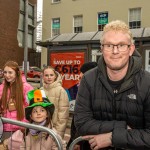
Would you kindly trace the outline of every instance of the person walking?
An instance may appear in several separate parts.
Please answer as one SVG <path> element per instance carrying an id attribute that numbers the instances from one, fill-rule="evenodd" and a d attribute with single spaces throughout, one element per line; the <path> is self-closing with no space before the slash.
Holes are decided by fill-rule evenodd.
<path id="1" fill-rule="evenodd" d="M 4 79 L 1 85 L 0 86 L 0 99 L 1 113 L 3 117 L 16 120 L 22 121 L 26 122 L 27 120 L 25 119 L 24 108 L 28 105 L 28 101 L 26 99 L 26 93 L 34 88 L 29 84 L 26 81 L 24 77 L 22 77 L 22 75 L 19 69 L 17 62 L 13 61 L 7 61 L 3 68 L 3 77 Z M 21 127 L 7 123 L 4 123 L 3 126 L 4 131 L 2 137 L 2 141 L 3 141 L 11 136 L 12 133 L 21 128 Z"/>
<path id="2" fill-rule="evenodd" d="M 75 106 L 75 111 L 74 115 L 75 121 L 75 125 L 79 134 L 83 136 L 83 139 L 88 140 L 90 145 L 90 148 L 94 150 L 102 149 L 109 150 L 119 150 L 123 149 L 134 150 L 146 150 L 150 149 L 150 94 L 149 90 L 150 86 L 150 73 L 146 71 L 142 68 L 142 59 L 139 53 L 135 49 L 134 41 L 130 30 L 128 26 L 124 22 L 119 20 L 115 20 L 105 25 L 101 39 L 100 39 L 102 55 L 98 61 L 98 66 L 87 73 L 83 77 L 80 83 Z"/>
<path id="3" fill-rule="evenodd" d="M 49 100 L 54 104 L 55 108 L 55 112 L 52 118 L 52 122 L 54 127 L 57 131 L 59 135 L 63 138 L 64 138 L 65 131 L 67 126 L 67 124 L 69 117 L 69 103 L 68 96 L 65 90 L 62 86 L 62 80 L 60 75 L 53 67 L 49 66 L 48 66 L 43 69 L 43 87 L 39 88 L 44 90 Z"/>

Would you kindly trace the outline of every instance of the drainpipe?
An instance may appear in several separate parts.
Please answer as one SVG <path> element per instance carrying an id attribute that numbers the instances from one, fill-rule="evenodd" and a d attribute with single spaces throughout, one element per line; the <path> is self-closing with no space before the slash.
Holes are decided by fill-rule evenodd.
<path id="1" fill-rule="evenodd" d="M 27 68 L 28 54 L 28 0 L 25 0 L 25 27 L 24 42 L 24 73 L 27 80 Z"/>

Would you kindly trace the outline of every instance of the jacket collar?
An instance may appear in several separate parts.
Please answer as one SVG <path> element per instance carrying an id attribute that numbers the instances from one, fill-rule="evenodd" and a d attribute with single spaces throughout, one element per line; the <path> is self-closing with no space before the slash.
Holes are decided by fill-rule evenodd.
<path id="1" fill-rule="evenodd" d="M 124 91 L 123 90 L 130 87 L 134 85 L 134 83 L 133 78 L 136 73 L 139 72 L 142 67 L 142 58 L 140 54 L 139 55 L 138 51 L 135 50 L 135 51 L 131 57 L 130 57 L 128 69 L 127 73 L 124 79 L 124 81 L 120 88 L 120 91 Z M 107 78 L 106 65 L 104 61 L 103 55 L 99 58 L 98 63 L 98 69 L 100 73 L 99 76 L 100 79 L 107 88 L 107 89 L 111 91 L 111 88 L 109 84 L 108 83 Z"/>

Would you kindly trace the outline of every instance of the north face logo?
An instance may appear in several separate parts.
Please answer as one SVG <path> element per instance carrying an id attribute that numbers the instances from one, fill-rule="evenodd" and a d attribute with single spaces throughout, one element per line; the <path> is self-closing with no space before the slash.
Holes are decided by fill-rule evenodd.
<path id="1" fill-rule="evenodd" d="M 134 94 L 130 94 L 126 96 L 130 99 L 132 99 L 136 100 L 136 95 Z"/>

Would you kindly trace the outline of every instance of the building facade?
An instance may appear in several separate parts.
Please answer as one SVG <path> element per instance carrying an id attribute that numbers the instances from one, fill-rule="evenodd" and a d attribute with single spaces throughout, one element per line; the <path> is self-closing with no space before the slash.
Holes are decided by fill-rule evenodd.
<path id="1" fill-rule="evenodd" d="M 46 39 L 52 36 L 59 34 L 66 33 L 87 32 L 101 30 L 104 25 L 113 20 L 120 19 L 124 21 L 129 24 L 132 28 L 149 27 L 150 25 L 150 24 L 147 13 L 149 10 L 149 4 L 150 4 L 149 0 L 131 0 L 133 1 L 128 0 L 124 1 L 125 0 L 117 0 L 113 1 L 109 0 L 104 1 L 102 0 L 69 0 L 44 0 L 43 3 L 43 38 Z"/>
<path id="2" fill-rule="evenodd" d="M 19 65 L 22 65 L 24 58 L 24 43 L 25 25 L 24 27 L 25 19 L 25 1 L 23 0 L 15 0 L 15 2 L 11 0 L 1 0 L 0 3 L 0 43 L 1 41 L 0 48 L 0 58 L 1 56 L 0 63 L 0 69 L 5 64 L 7 60 L 12 60 L 17 61 Z M 35 43 L 36 39 L 36 14 L 37 0 L 28 0 L 28 40 L 28 60 L 30 65 L 36 65 L 36 58 L 38 57 L 35 57 L 36 47 Z M 39 63 L 40 66 L 40 59 L 38 59 Z"/>
<path id="3" fill-rule="evenodd" d="M 89 61 L 97 61 L 101 55 L 100 50 L 100 41 L 99 41 L 103 31 L 103 27 L 109 22 L 113 20 L 122 20 L 127 23 L 130 27 L 135 41 L 136 48 L 141 54 L 143 58 L 143 65 L 146 70 L 150 71 L 150 24 L 149 17 L 147 13 L 149 9 L 150 0 L 114 0 L 116 1 L 108 0 L 47 0 L 43 0 L 43 12 L 42 41 L 36 43 L 44 48 L 42 48 L 41 64 L 51 65 L 59 72 L 62 77 L 63 81 L 63 87 L 67 90 L 70 95 L 71 99 L 70 104 L 70 109 L 73 110 L 73 109 L 77 91 L 77 86 L 79 79 L 80 68 L 83 63 Z"/>
<path id="4" fill-rule="evenodd" d="M 129 25 L 131 29 L 143 29 L 148 28 L 150 27 L 150 23 L 147 12 L 148 12 L 149 8 L 150 1 L 148 0 L 131 0 L 133 1 L 128 0 L 124 1 L 125 0 L 114 0 L 116 1 L 108 0 L 105 1 L 101 0 L 65 0 L 44 0 L 43 3 L 43 16 L 42 39 L 43 41 L 52 37 L 54 37 L 62 34 L 71 33 L 82 33 L 89 32 L 102 31 L 104 26 L 104 25 L 113 20 L 115 20 L 119 19 L 124 21 Z M 43 48 L 41 58 L 41 64 L 47 64 L 49 60 L 46 59 L 50 59 L 48 57 L 48 51 L 47 44 L 46 48 Z M 147 63 L 149 62 L 150 58 L 149 50 L 148 50 L 141 54 L 142 55 Z M 92 53 L 97 54 L 95 55 L 100 55 L 97 51 L 93 52 L 92 50 L 90 54 L 92 59 Z M 145 66 L 146 69 L 149 66 Z M 150 44 L 145 44 L 148 45 Z"/>

